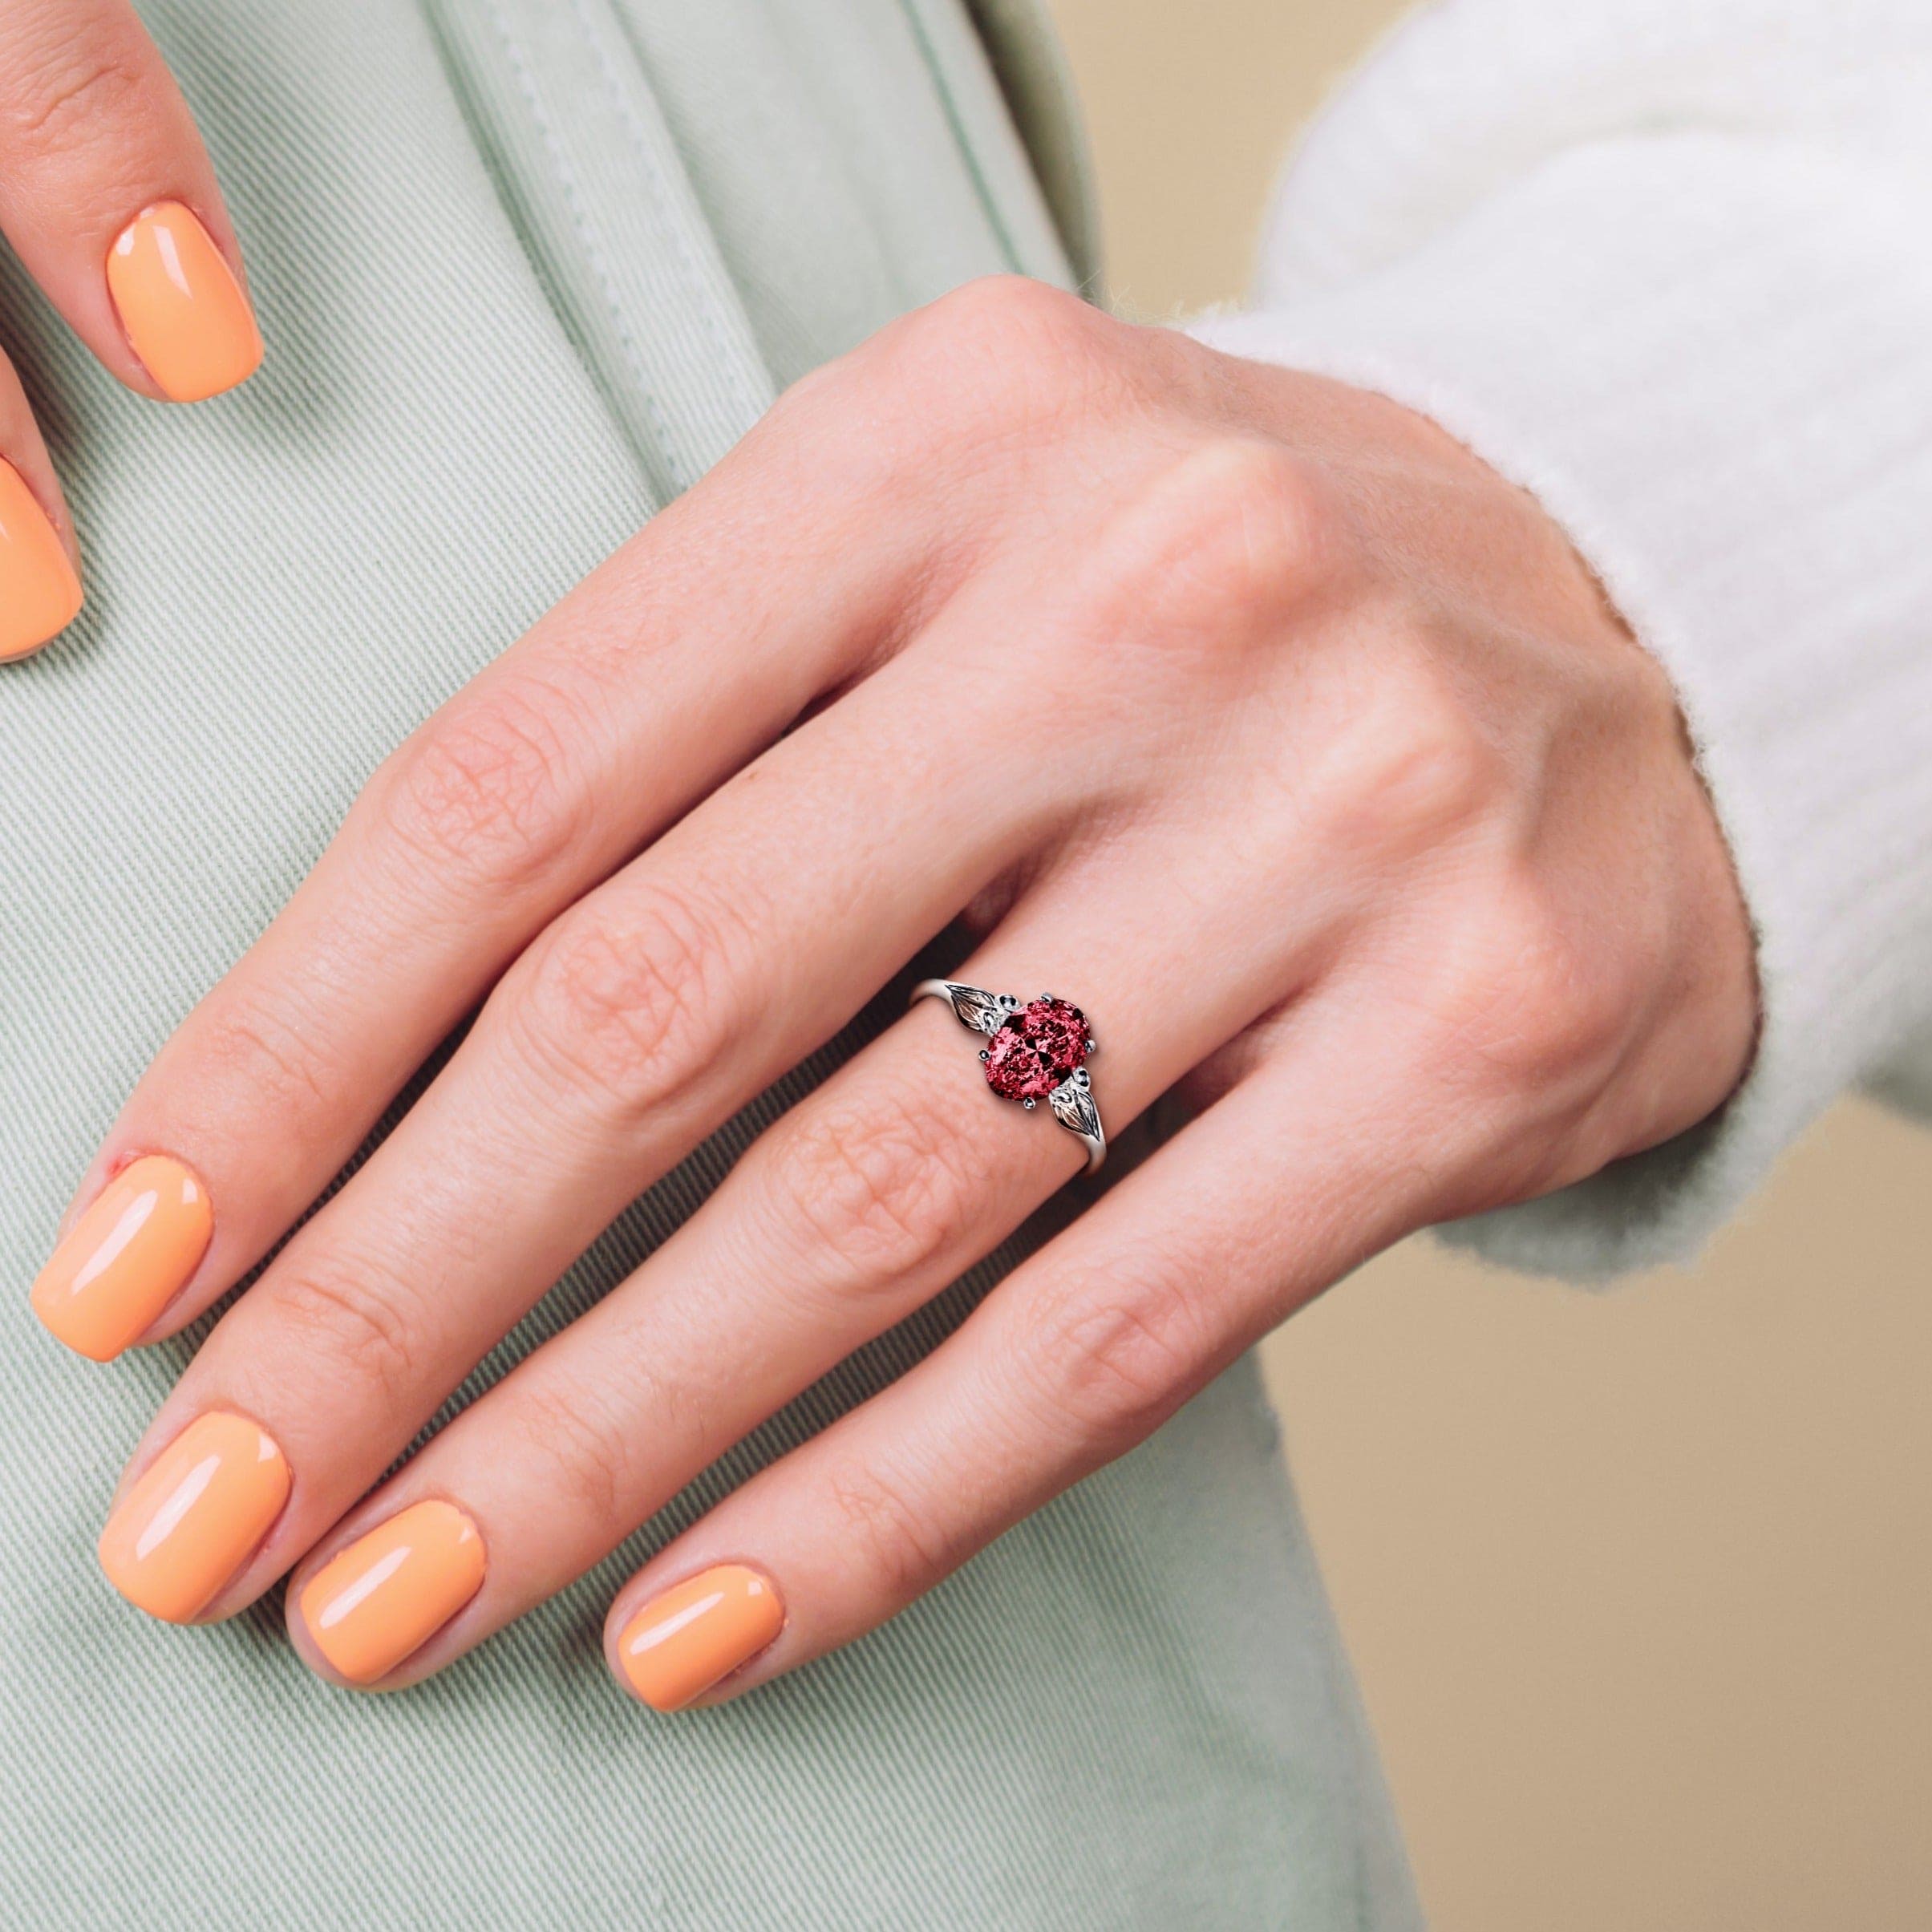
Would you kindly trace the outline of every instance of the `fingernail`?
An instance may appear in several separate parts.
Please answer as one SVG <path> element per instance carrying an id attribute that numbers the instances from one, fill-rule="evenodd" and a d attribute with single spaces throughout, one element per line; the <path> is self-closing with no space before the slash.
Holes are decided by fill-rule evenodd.
<path id="1" fill-rule="evenodd" d="M 149 1156 L 136 1160 L 117 1175 L 60 1243 L 30 1291 L 33 1310 L 51 1334 L 74 1351 L 97 1361 L 110 1361 L 148 1329 L 193 1275 L 213 1237 L 213 1209 L 206 1190 L 189 1169 L 167 1156 Z"/>
<path id="2" fill-rule="evenodd" d="M 743 1565 L 726 1565 L 707 1569 L 649 1602 L 626 1626 L 618 1644 L 621 1663 L 631 1687 L 643 1700 L 662 1712 L 685 1706 L 765 1648 L 780 1634 L 786 1617 L 776 1585 L 763 1574 Z"/>
<path id="3" fill-rule="evenodd" d="M 428 1500 L 401 1512 L 334 1557 L 304 1588 L 300 1600 L 301 1615 L 318 1648 L 339 1675 L 357 1685 L 373 1683 L 387 1674 L 422 1645 L 470 1600 L 484 1579 L 485 1557 L 482 1537 L 471 1518 L 448 1502 Z"/>
<path id="4" fill-rule="evenodd" d="M 26 654 L 50 641 L 71 622 L 81 607 L 83 594 L 79 581 L 51 520 L 17 470 L 0 460 L 0 661 Z"/>
<path id="5" fill-rule="evenodd" d="M 106 267 L 110 293 L 130 343 L 162 392 L 177 403 L 200 401 L 233 388 L 253 375 L 262 359 L 263 346 L 249 301 L 225 258 L 193 213 L 177 201 L 150 206 L 134 220 L 113 244 Z"/>
<path id="6" fill-rule="evenodd" d="M 156 1618 L 175 1623 L 189 1622 L 241 1568 L 280 1513 L 291 1486 L 289 1467 L 277 1444 L 258 1424 L 218 1411 L 205 1414 L 188 1426 L 141 1476 L 110 1517 L 98 1542 L 99 1559 L 110 1582 L 129 1603 Z"/>

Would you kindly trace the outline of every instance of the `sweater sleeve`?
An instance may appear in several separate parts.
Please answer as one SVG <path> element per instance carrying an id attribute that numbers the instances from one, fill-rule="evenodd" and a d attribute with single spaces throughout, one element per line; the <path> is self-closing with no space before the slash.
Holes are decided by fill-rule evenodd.
<path id="1" fill-rule="evenodd" d="M 1318 123 L 1278 192 L 1252 308 L 1196 325 L 1215 346 L 1371 387 L 1429 415 L 1539 499 L 1568 531 L 1634 629 L 1672 674 L 1756 925 L 1764 1007 L 1761 1043 L 1747 1082 L 1716 1120 L 1544 1200 L 1458 1223 L 1448 1237 L 1517 1266 L 1586 1279 L 1689 1255 L 1745 1198 L 1813 1116 L 1861 1081 L 1906 1104 L 1932 1103 L 1932 10 L 1908 0 L 1444 0 L 1399 31 Z"/>

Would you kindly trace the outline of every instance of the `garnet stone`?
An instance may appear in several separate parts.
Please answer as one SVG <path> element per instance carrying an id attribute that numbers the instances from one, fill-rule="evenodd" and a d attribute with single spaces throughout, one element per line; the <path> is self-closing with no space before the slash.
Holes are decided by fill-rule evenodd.
<path id="1" fill-rule="evenodd" d="M 992 1090 L 1003 1097 L 1022 1101 L 1045 1098 L 1084 1063 L 1091 1048 L 1091 1029 L 1081 1010 L 1063 1000 L 1043 996 L 1010 1016 L 992 1035 L 984 1067 Z"/>

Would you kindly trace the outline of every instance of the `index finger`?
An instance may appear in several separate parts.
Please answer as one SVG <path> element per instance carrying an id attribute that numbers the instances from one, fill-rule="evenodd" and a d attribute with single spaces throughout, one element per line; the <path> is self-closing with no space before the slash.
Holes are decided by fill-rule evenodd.
<path id="1" fill-rule="evenodd" d="M 329 1184 L 403 1085 L 536 934 L 770 743 L 937 586 L 919 504 L 901 500 L 889 520 L 880 512 L 881 480 L 862 473 L 840 484 L 788 415 L 753 435 L 707 482 L 666 511 L 433 719 L 379 772 L 314 873 L 250 953 L 189 1016 L 132 1096 L 79 1193 L 87 1207 L 37 1283 L 34 1306 L 59 1339 L 99 1359 L 182 1325 L 242 1277 Z M 98 1264 L 124 1220 L 117 1174 L 152 1156 L 175 1164 L 168 1188 L 213 1203 L 205 1253 L 144 1236 Z"/>

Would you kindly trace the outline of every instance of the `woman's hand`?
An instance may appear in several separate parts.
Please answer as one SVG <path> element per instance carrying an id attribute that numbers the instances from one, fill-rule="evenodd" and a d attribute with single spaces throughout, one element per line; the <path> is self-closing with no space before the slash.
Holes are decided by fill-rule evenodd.
<path id="1" fill-rule="evenodd" d="M 1755 1003 L 1748 924 L 1667 685 L 1539 508 L 1427 422 L 1367 393 L 1221 356 L 1030 283 L 970 286 L 796 387 L 733 454 L 430 722 L 378 773 L 310 881 L 164 1051 L 107 1142 L 35 1302 L 51 1328 L 98 1355 L 180 1329 L 254 1266 L 336 1174 L 415 1069 L 480 1001 L 480 1017 L 403 1122 L 223 1318 L 148 1432 L 103 1543 L 111 1575 L 136 1602 L 181 1621 L 231 1615 L 295 1565 L 289 1619 L 303 1656 L 335 1680 L 399 1687 L 435 1671 L 585 1570 L 760 1420 L 961 1274 L 1082 1167 L 1079 1140 L 989 1092 L 971 1035 L 925 1000 L 779 1121 L 637 1273 L 367 1493 L 449 1392 L 629 1201 L 820 1043 L 962 916 L 978 945 L 950 971 L 973 986 L 1077 1000 L 1104 1043 L 1092 1092 L 1113 1133 L 1177 1088 L 1192 1122 L 1007 1278 L 921 1367 L 743 1486 L 650 1562 L 612 1607 L 610 1667 L 661 1707 L 761 1683 L 870 1629 L 1055 1493 L 1139 1441 L 1254 1339 L 1366 1257 L 1421 1225 L 1549 1190 L 1691 1126 L 1723 1102 L 1748 1056 Z"/>
<path id="2" fill-rule="evenodd" d="M 46 295 L 112 375 L 141 395 L 182 403 L 204 399 L 242 383 L 261 362 L 261 345 L 241 280 L 239 253 L 208 157 L 184 101 L 128 0 L 0 0 L 0 230 Z M 42 646 L 71 622 L 82 603 L 76 538 L 49 458 L 13 367 L 0 354 L 0 661 L 24 655 Z"/>

